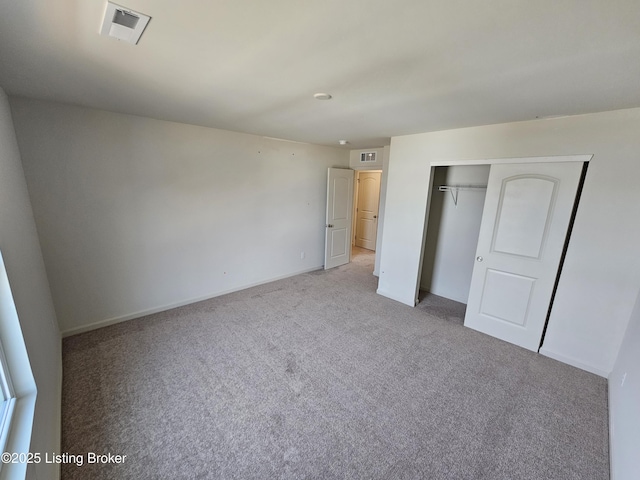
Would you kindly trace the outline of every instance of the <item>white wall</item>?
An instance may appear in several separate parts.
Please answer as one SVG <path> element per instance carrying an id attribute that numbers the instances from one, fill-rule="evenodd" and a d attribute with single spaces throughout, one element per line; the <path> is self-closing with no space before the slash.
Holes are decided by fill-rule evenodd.
<path id="1" fill-rule="evenodd" d="M 482 216 L 486 189 L 458 191 L 457 206 L 449 192 L 440 192 L 437 188 L 441 185 L 487 185 L 490 165 L 462 166 L 436 167 L 425 246 L 421 278 L 421 289 L 466 304 L 468 298 Z"/>
<path id="2" fill-rule="evenodd" d="M 638 182 L 640 175 L 640 108 L 579 116 L 460 129 L 392 138 L 388 182 L 385 227 L 383 233 L 379 293 L 409 304 L 414 302 L 418 278 L 431 162 L 440 161 L 588 154 L 593 154 L 574 228 L 543 347 L 545 354 L 603 376 L 611 372 L 640 284 L 640 222 L 635 221 L 640 197 Z"/>
<path id="3" fill-rule="evenodd" d="M 73 333 L 278 278 L 322 267 L 324 259 L 324 243 L 327 167 L 348 167 L 349 155 L 347 150 L 274 140 L 261 137 L 64 105 L 17 98 L 11 100 L 16 130 L 58 318 L 64 334 Z"/>
<path id="4" fill-rule="evenodd" d="M 610 442 L 612 480 L 636 480 L 640 471 L 640 302 L 639 295 L 630 319 L 613 371 L 609 377 Z"/>
<path id="5" fill-rule="evenodd" d="M 378 216 L 377 245 L 376 244 L 374 275 L 379 277 L 379 270 L 382 247 L 382 234 L 384 227 L 385 210 L 388 173 L 390 146 L 386 146 L 383 148 L 382 159 L 382 168 L 380 192 L 380 203 Z"/>
<path id="6" fill-rule="evenodd" d="M 31 442 L 31 452 L 60 452 L 61 361 L 61 341 L 37 234 L 18 149 L 7 98 L 4 91 L 0 88 L 0 245 L 29 358 L 37 389 L 37 395 Z M 26 478 L 57 478 L 60 472 L 54 464 L 29 465 Z"/>

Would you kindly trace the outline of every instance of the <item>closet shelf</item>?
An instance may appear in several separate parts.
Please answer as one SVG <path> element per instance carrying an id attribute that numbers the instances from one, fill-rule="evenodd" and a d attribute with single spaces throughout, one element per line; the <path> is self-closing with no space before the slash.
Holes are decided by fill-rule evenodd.
<path id="1" fill-rule="evenodd" d="M 451 193 L 455 206 L 457 206 L 458 192 L 464 190 L 476 190 L 485 189 L 488 187 L 485 185 L 439 185 L 439 191 L 445 192 L 447 191 Z"/>

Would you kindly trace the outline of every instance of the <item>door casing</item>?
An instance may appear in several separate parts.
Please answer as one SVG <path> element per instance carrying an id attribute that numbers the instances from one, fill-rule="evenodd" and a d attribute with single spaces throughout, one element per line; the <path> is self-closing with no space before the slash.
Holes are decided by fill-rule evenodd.
<path id="1" fill-rule="evenodd" d="M 382 170 L 361 170 L 356 172 L 356 179 L 354 199 L 353 230 L 353 245 L 369 249 L 375 251 L 377 247 L 377 240 L 378 226 L 380 194 Z M 371 212 L 363 212 L 364 206 L 360 203 L 367 203 L 361 201 L 361 194 L 364 186 L 363 181 L 369 180 L 366 176 L 374 173 L 377 177 L 377 183 L 373 208 Z M 368 236 L 373 238 L 362 239 L 362 230 L 366 229 L 363 222 L 367 223 L 370 230 Z M 357 239 L 360 235 L 360 240 Z"/>

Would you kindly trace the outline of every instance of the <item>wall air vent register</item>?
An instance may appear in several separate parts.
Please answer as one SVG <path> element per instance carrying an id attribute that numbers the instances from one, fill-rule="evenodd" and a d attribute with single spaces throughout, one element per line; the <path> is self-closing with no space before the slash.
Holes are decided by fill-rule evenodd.
<path id="1" fill-rule="evenodd" d="M 360 162 L 362 163 L 366 163 L 375 162 L 376 160 L 376 152 L 361 152 L 360 157 Z"/>

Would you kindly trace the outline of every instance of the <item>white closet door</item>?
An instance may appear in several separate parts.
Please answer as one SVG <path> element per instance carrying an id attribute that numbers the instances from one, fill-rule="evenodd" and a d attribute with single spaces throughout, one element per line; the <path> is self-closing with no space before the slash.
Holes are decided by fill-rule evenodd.
<path id="1" fill-rule="evenodd" d="M 498 164 L 491 167 L 465 320 L 466 326 L 534 351 L 538 350 L 554 286 L 581 175 L 582 162 L 560 163 Z"/>

